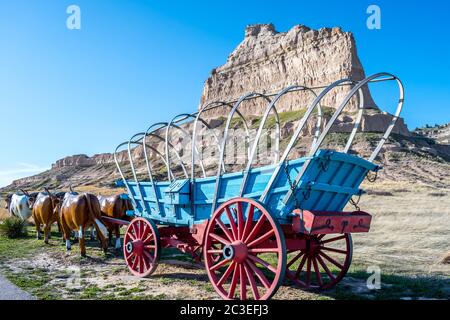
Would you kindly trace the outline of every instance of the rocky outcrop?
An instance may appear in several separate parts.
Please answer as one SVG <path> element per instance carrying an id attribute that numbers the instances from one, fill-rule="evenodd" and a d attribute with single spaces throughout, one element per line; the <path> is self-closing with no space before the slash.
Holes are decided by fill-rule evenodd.
<path id="1" fill-rule="evenodd" d="M 250 92 L 267 93 L 275 93 L 286 87 L 293 85 L 303 85 L 309 87 L 318 87 L 325 86 L 341 79 L 361 80 L 365 78 L 364 70 L 358 57 L 354 38 L 352 33 L 343 31 L 339 28 L 323 28 L 319 30 L 314 30 L 302 25 L 295 26 L 287 32 L 277 32 L 272 24 L 260 24 L 247 26 L 244 39 L 230 55 L 224 65 L 212 70 L 210 77 L 206 80 L 201 98 L 201 106 L 213 101 L 229 101 Z M 313 96 L 310 92 L 295 92 L 287 95 L 278 102 L 277 107 L 278 112 L 297 110 L 306 107 L 312 102 Z M 376 116 L 367 117 L 362 129 L 366 131 L 382 132 L 386 129 L 385 125 L 392 119 L 392 115 L 380 113 Z M 322 100 L 322 106 L 336 107 L 349 92 L 350 87 L 344 86 L 335 89 Z M 268 104 L 261 98 L 244 102 L 240 108 L 241 112 L 247 115 L 260 115 Z M 364 108 L 378 110 L 368 88 L 364 88 Z M 353 112 L 358 108 L 360 98 L 356 96 L 348 105 L 346 111 Z M 400 120 L 393 132 L 408 135 L 409 131 Z M 207 113 L 207 117 L 215 117 L 225 115 L 226 111 L 217 109 Z M 317 88 L 315 93 L 321 92 L 321 88 Z"/>
<path id="2" fill-rule="evenodd" d="M 99 165 L 110 164 L 115 164 L 114 155 L 111 153 L 104 153 L 102 154 L 96 154 L 91 157 L 84 154 L 78 155 L 69 156 L 59 160 L 52 164 L 52 168 L 56 169 L 60 168 L 77 166 L 80 167 L 87 167 Z M 120 163 L 128 161 L 128 155 L 127 151 L 122 151 L 117 154 L 117 158 Z M 142 148 L 134 148 L 132 155 L 134 159 L 139 159 L 143 158 L 143 153 Z"/>
<path id="3" fill-rule="evenodd" d="M 421 128 L 419 128 L 414 131 L 417 135 L 432 139 L 436 141 L 438 143 L 444 145 L 450 145 L 450 123 L 449 123 L 442 125 L 428 126 Z"/>

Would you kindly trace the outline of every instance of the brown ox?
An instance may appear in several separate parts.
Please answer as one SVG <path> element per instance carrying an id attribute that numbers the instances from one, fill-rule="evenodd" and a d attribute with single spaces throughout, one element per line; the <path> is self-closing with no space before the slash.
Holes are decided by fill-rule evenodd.
<path id="1" fill-rule="evenodd" d="M 70 231 L 78 231 L 79 242 L 80 246 L 81 255 L 86 256 L 85 238 L 84 234 L 87 227 L 94 225 L 97 232 L 101 246 L 106 254 L 108 243 L 107 245 L 106 236 L 107 231 L 105 226 L 100 222 L 101 214 L 100 204 L 96 196 L 88 193 L 77 195 L 66 193 L 60 208 L 60 221 L 66 243 L 67 250 L 71 250 L 70 235 Z"/>
<path id="2" fill-rule="evenodd" d="M 29 200 L 30 207 L 32 208 L 32 216 L 34 220 L 36 229 L 36 233 L 37 239 L 41 239 L 41 225 L 45 226 L 44 227 L 44 242 L 48 245 L 52 223 L 57 222 L 59 228 L 59 219 L 57 210 L 54 209 L 59 205 L 60 200 L 57 196 L 49 192 L 46 187 L 44 192 L 39 193 L 33 200 Z"/>
<path id="3" fill-rule="evenodd" d="M 116 195 L 107 197 L 103 196 L 97 196 L 100 202 L 102 214 L 107 217 L 109 217 L 117 219 L 130 221 L 131 219 L 125 214 L 129 210 L 134 210 L 130 200 L 122 198 L 121 195 Z M 112 240 L 112 234 L 114 231 L 115 239 L 115 249 L 119 250 L 121 248 L 120 231 L 120 226 L 104 220 L 104 222 L 108 230 L 109 244 Z"/>

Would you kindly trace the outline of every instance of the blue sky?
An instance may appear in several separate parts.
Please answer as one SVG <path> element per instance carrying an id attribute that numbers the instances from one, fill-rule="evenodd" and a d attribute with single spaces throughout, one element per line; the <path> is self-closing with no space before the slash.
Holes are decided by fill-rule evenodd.
<path id="1" fill-rule="evenodd" d="M 0 151 L 0 186 L 8 184 L 12 179 L 42 171 L 58 159 L 71 154 L 111 152 L 117 144 L 156 121 L 167 120 L 179 112 L 193 112 L 198 104 L 203 84 L 211 69 L 224 63 L 228 55 L 242 39 L 245 25 L 257 23 L 274 23 L 277 31 L 286 31 L 296 24 L 303 24 L 314 28 L 340 26 L 346 31 L 354 31 L 360 58 L 368 75 L 382 70 L 395 73 L 405 82 L 407 98 L 403 116 L 411 129 L 424 124 L 449 122 L 450 92 L 450 44 L 448 32 L 450 5 L 448 1 L 300 1 L 224 1 L 213 4 L 209 1 L 142 1 L 96 0 L 48 1 L 0 0 Z M 382 15 L 382 30 L 368 30 L 366 26 L 366 9 L 371 4 L 380 5 Z M 81 9 L 81 30 L 66 29 L 66 7 L 76 3 Z"/>

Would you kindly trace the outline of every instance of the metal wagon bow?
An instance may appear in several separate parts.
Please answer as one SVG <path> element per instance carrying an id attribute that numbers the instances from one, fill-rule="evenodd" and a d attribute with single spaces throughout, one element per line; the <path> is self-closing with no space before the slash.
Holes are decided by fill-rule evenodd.
<path id="1" fill-rule="evenodd" d="M 250 93 L 233 102 L 215 102 L 205 105 L 196 113 L 179 115 L 167 123 L 157 123 L 118 146 L 113 154 L 122 179 L 116 185 L 125 187 L 135 209 L 127 214 L 135 217 L 129 224 L 124 237 L 124 258 L 129 269 L 135 276 L 146 277 L 156 269 L 162 248 L 175 247 L 199 260 L 203 259 L 207 273 L 216 292 L 224 299 L 268 299 L 275 293 L 285 277 L 302 288 L 328 289 L 340 282 L 347 272 L 352 260 L 352 233 L 369 232 L 371 216 L 358 208 L 353 212 L 342 212 L 354 195 L 361 195 L 360 185 L 369 172 L 376 172 L 381 168 L 373 163 L 394 128 L 403 106 L 404 92 L 402 82 L 390 73 L 379 73 L 356 83 L 348 79 L 340 80 L 326 87 L 308 88 L 304 86 L 291 86 L 274 95 Z M 370 83 L 396 80 L 400 93 L 397 110 L 384 134 L 368 160 L 348 154 L 363 117 L 364 105 L 362 88 Z M 217 166 L 217 175 L 208 177 L 196 143 L 200 123 L 209 128 L 208 122 L 202 119 L 202 114 L 217 108 L 230 108 L 222 139 L 214 135 L 220 157 Z M 280 157 L 280 122 L 276 105 L 283 96 L 294 91 L 309 91 L 315 98 L 299 123 L 283 154 Z M 244 125 L 248 147 L 248 161 L 244 171 L 225 172 L 224 156 L 231 123 L 236 113 Z M 337 118 L 357 93 L 360 102 L 355 122 L 343 151 L 320 149 Z M 271 165 L 252 168 L 258 144 L 270 113 L 275 117 L 275 162 Z M 266 100 L 268 104 L 260 123 L 254 142 L 250 145 L 249 127 L 239 108 L 242 102 L 257 98 Z M 303 129 L 316 109 L 318 121 L 312 145 L 306 157 L 288 160 L 290 152 L 298 142 Z M 330 91 L 340 86 L 352 86 L 321 133 L 322 110 L 319 104 Z M 192 156 L 190 170 L 171 141 L 171 133 L 175 129 L 191 139 Z M 143 146 L 148 181 L 139 181 L 132 154 L 132 146 Z M 152 164 L 148 151 L 159 157 L 167 169 L 167 181 L 155 181 Z M 127 180 L 118 157 L 119 148 L 127 147 L 133 180 Z M 183 178 L 177 178 L 170 154 L 175 154 Z M 166 149 L 162 152 L 149 143 L 149 138 L 163 142 Z M 191 134 L 182 126 L 189 121 L 193 122 Z M 196 177 L 196 160 L 198 160 L 202 177 Z M 316 89 L 322 89 L 319 95 L 314 94 Z"/>

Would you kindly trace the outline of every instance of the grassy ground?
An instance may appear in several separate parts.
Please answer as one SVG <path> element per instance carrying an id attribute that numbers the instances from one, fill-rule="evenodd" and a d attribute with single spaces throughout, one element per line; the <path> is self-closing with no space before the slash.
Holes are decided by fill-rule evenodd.
<path id="1" fill-rule="evenodd" d="M 450 299 L 450 264 L 439 263 L 449 250 L 450 191 L 395 183 L 379 183 L 365 186 L 369 193 L 359 202 L 362 209 L 373 214 L 371 233 L 354 235 L 354 246 L 353 263 L 346 278 L 334 289 L 322 293 L 299 290 L 286 281 L 273 299 Z M 88 258 L 80 258 L 78 246 L 74 245 L 71 252 L 67 252 L 58 234 L 54 230 L 50 245 L 44 245 L 43 241 L 34 239 L 34 230 L 29 226 L 27 238 L 12 240 L 0 237 L 0 272 L 17 285 L 42 299 L 218 299 L 202 266 L 197 264 L 188 257 L 174 250 L 164 250 L 160 265 L 155 273 L 149 279 L 139 279 L 130 275 L 124 264 L 121 254 L 117 255 L 112 250 L 104 255 L 95 241 L 88 241 Z M 381 290 L 369 290 L 366 285 L 368 277 L 367 268 L 376 266 L 381 269 Z"/>

